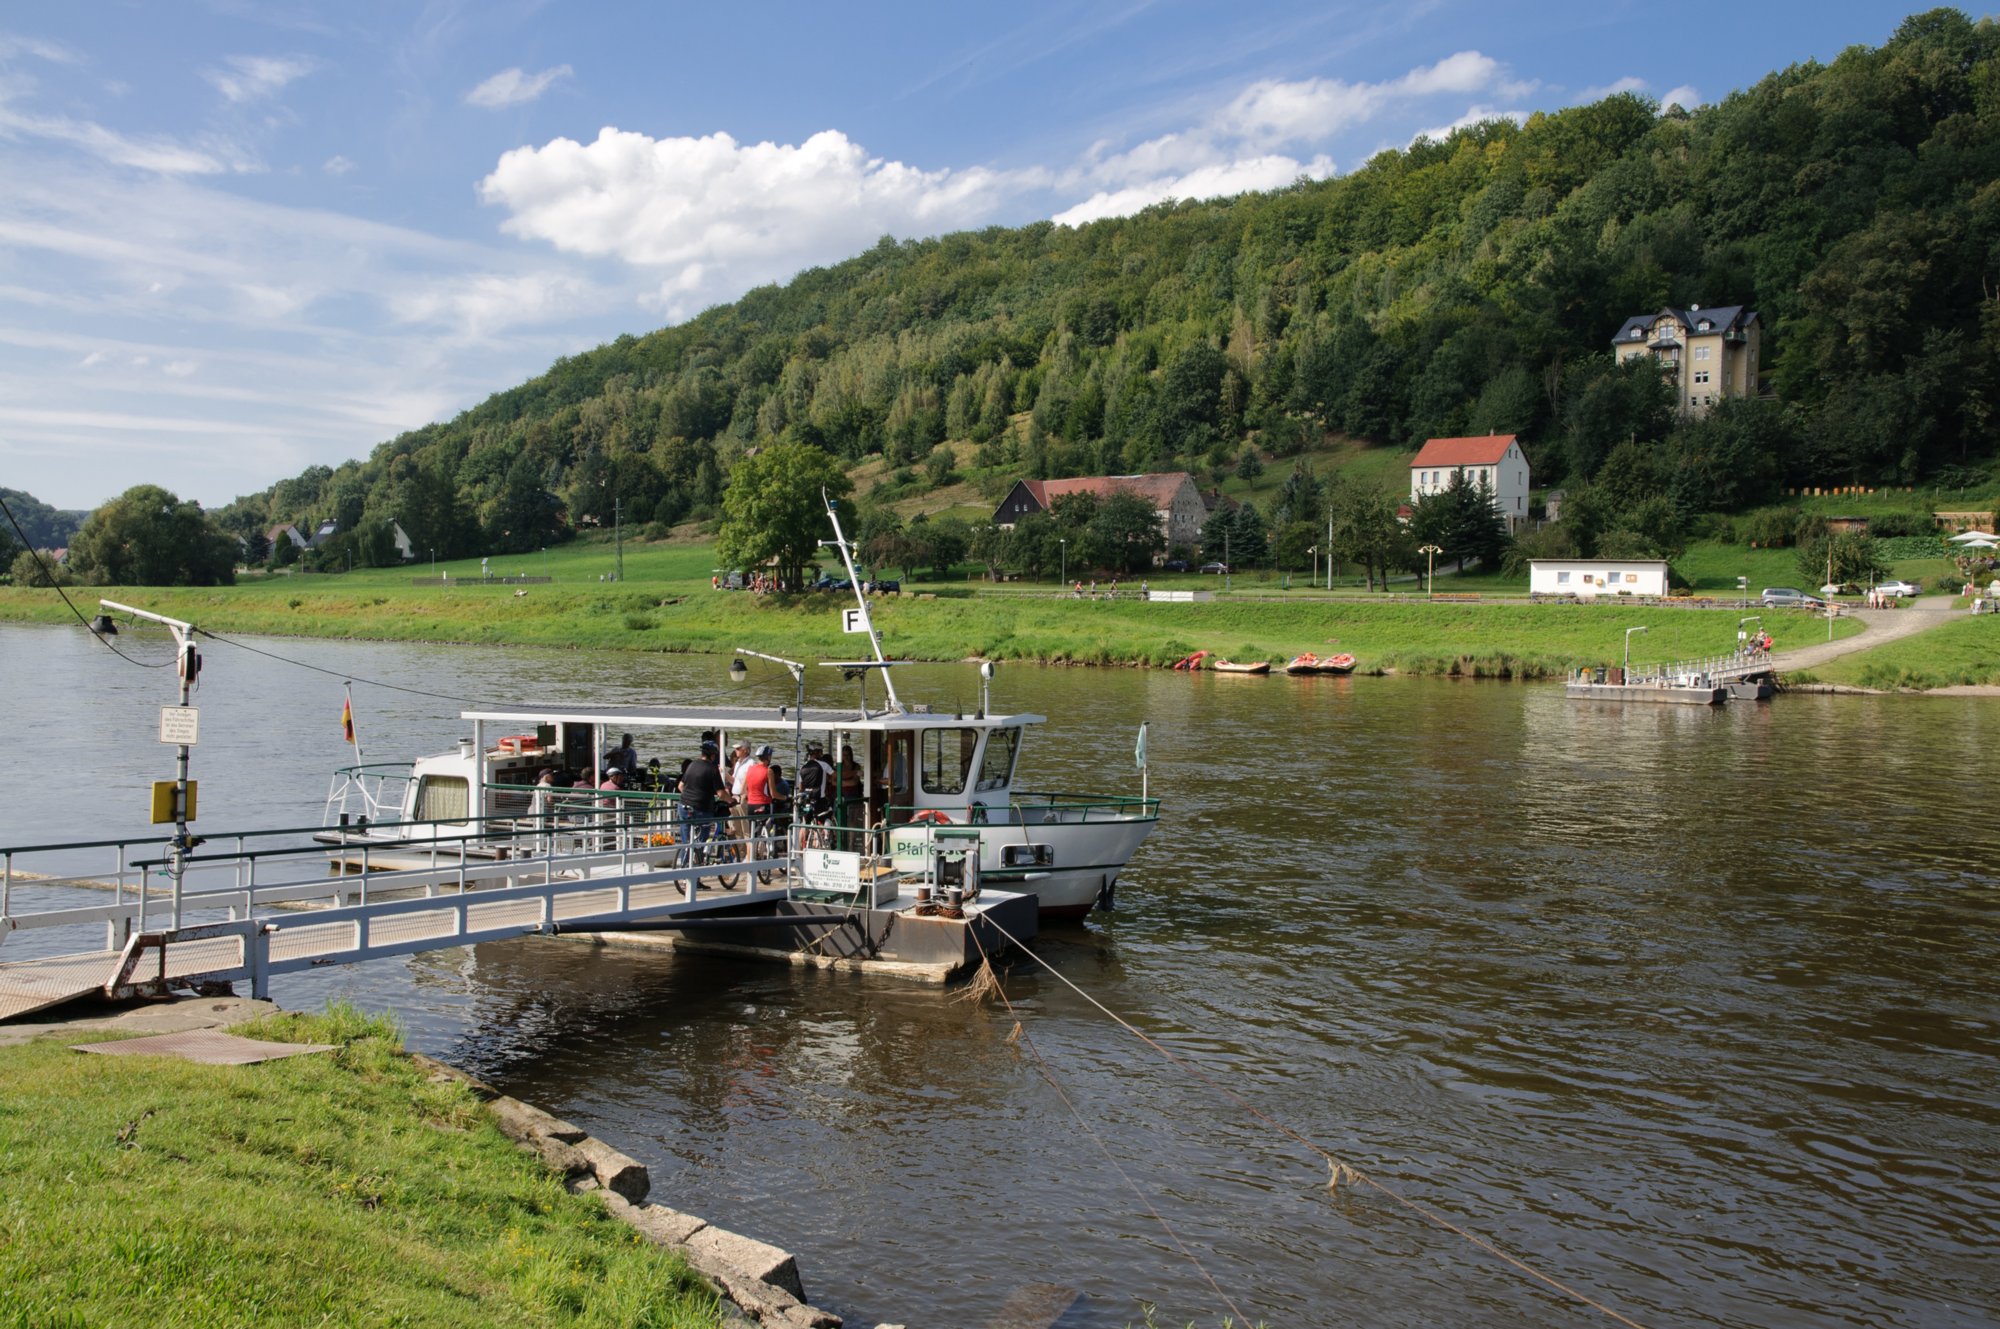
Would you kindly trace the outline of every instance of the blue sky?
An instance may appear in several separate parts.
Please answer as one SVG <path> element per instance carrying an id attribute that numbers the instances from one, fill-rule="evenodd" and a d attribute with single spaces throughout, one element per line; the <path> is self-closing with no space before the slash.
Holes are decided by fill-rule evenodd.
<path id="1" fill-rule="evenodd" d="M 1784 65 L 1886 40 L 1906 10 L 1875 2 L 1764 0 L 1711 11 L 1625 0 L 1585 4 L 1407 0 L 1403 3 L 872 5 L 215 0 L 185 3 L 80 2 L 0 9 L 0 481 L 62 507 L 90 507 L 136 483 L 158 483 L 213 507 L 316 463 L 334 464 L 536 374 L 557 357 L 682 319 L 749 289 L 896 237 L 1048 218 L 1070 222 L 1129 212 L 1157 199 L 1230 193 L 1354 169 L 1375 151 L 1474 118 L 1558 108 L 1624 88 L 1691 104 L 1716 99 Z"/>

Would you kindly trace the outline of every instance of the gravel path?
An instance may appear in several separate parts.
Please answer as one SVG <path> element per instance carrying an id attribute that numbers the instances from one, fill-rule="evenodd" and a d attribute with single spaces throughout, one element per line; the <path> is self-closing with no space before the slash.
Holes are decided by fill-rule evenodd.
<path id="1" fill-rule="evenodd" d="M 1783 673 L 1808 669 L 1844 655 L 1872 648 L 1934 627 L 1946 621 L 1954 602 L 1950 596 L 1917 598 L 1909 607 L 1892 610 L 1845 610 L 1863 624 L 1865 631 L 1844 639 L 1775 652 L 1772 660 Z"/>

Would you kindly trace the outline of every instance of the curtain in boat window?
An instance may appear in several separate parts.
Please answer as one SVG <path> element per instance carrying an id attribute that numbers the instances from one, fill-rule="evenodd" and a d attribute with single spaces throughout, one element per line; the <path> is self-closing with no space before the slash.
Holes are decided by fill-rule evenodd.
<path id="1" fill-rule="evenodd" d="M 418 821 L 452 821 L 461 822 L 467 820 L 469 807 L 468 782 L 464 777 L 426 776 L 420 782 L 417 795 L 415 813 Z"/>

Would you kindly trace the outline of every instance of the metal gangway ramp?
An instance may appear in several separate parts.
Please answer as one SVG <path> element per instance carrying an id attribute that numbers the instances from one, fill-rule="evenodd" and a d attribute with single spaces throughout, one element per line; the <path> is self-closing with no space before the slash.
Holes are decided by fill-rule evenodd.
<path id="1" fill-rule="evenodd" d="M 584 931 L 591 924 L 740 910 L 788 898 L 786 858 L 708 863 L 713 853 L 749 851 L 742 841 L 718 840 L 707 846 L 659 844 L 657 835 L 592 824 L 574 827 L 497 825 L 458 835 L 411 823 L 407 839 L 332 836 L 318 827 L 208 837 L 204 845 L 231 840 L 231 849 L 186 855 L 177 866 L 164 837 L 0 848 L 0 1020 L 12 1019 L 90 995 L 117 997 L 248 981 L 253 997 L 266 997 L 272 977 L 330 964 L 351 963 L 545 932 L 553 924 Z M 99 928 L 102 942 L 83 948 Z"/>

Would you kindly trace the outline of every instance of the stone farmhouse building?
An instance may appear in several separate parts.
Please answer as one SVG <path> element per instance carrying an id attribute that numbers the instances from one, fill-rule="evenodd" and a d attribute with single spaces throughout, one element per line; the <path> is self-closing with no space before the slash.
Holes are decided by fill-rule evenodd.
<path id="1" fill-rule="evenodd" d="M 1642 356 L 1650 357 L 1675 389 L 1679 408 L 1683 414 L 1705 415 L 1718 399 L 1757 395 L 1761 344 L 1761 322 L 1757 313 L 1736 305 L 1708 309 L 1695 305 L 1683 310 L 1665 307 L 1655 313 L 1628 318 L 1612 339 L 1617 363 L 1623 365 Z"/>

